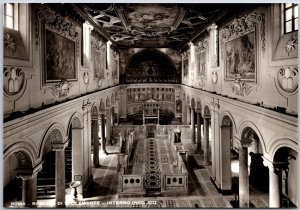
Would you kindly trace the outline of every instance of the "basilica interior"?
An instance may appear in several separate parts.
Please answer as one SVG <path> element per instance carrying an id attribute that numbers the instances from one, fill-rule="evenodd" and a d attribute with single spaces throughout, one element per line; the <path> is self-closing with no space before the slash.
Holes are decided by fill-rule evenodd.
<path id="1" fill-rule="evenodd" d="M 7 208 L 224 208 L 298 208 L 298 132 L 298 3 L 273 4 L 167 3 L 47 3 L 42 4 L 24 3 L 4 3 L 3 9 L 3 206 Z"/>

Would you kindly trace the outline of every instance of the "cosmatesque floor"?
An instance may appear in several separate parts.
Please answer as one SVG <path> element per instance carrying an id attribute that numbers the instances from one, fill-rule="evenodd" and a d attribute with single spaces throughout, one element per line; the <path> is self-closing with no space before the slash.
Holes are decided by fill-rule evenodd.
<path id="1" fill-rule="evenodd" d="M 203 164 L 203 154 L 195 154 L 195 145 L 189 140 L 185 140 L 184 147 L 189 150 L 189 172 L 188 195 L 184 196 L 162 197 L 133 197 L 119 198 L 117 194 L 118 181 L 117 166 L 117 152 L 118 150 L 116 146 L 108 146 L 107 149 L 108 154 L 100 157 L 100 168 L 92 168 L 93 180 L 87 192 L 87 197 L 79 201 L 75 204 L 74 202 L 67 202 L 66 207 L 75 208 L 160 208 L 232 208 L 231 201 L 235 200 L 235 195 L 228 195 L 224 196 L 219 193 L 210 179 L 210 167 Z M 172 171 L 172 161 L 174 161 L 174 157 L 170 151 L 170 147 L 167 143 L 166 137 L 157 139 L 158 147 L 158 152 L 160 164 L 160 169 L 166 171 Z M 145 155 L 142 153 L 145 148 L 145 140 L 139 140 L 134 153 L 131 166 L 129 170 L 130 173 L 139 173 L 145 170 Z M 262 193 L 250 188 L 250 207 L 255 208 L 268 208 L 268 193 Z"/>
<path id="2" fill-rule="evenodd" d="M 203 154 L 195 154 L 195 145 L 190 140 L 186 140 L 184 144 L 185 149 L 189 149 L 189 161 L 190 165 L 189 176 L 189 191 L 187 196 L 161 197 L 141 197 L 119 198 L 117 194 L 118 176 L 116 172 L 117 168 L 117 155 L 113 152 L 117 149 L 112 146 L 107 148 L 108 152 L 111 153 L 100 159 L 100 168 L 93 168 L 93 172 L 94 182 L 90 185 L 88 197 L 79 202 L 80 207 L 90 207 L 90 205 L 94 205 L 94 207 L 113 208 L 145 208 L 149 207 L 154 208 L 232 208 L 230 201 L 235 200 L 235 195 L 228 195 L 224 196 L 219 193 L 210 179 L 210 167 L 203 164 Z M 168 171 L 174 172 L 172 166 L 174 159 L 167 142 L 166 138 L 158 138 L 158 147 L 160 162 L 160 169 L 165 172 Z M 140 140 L 136 147 L 129 173 L 141 173 L 145 168 L 145 156 L 143 153 L 145 146 L 145 140 Z M 268 193 L 262 193 L 250 188 L 250 207 L 257 208 L 264 208 L 268 207 Z M 97 203 L 93 203 L 93 201 L 100 201 Z"/>

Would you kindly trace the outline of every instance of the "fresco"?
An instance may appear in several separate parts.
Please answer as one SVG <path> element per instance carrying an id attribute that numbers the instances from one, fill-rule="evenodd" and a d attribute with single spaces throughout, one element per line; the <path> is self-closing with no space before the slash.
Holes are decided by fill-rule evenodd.
<path id="1" fill-rule="evenodd" d="M 251 81 L 256 81 L 256 55 L 255 50 L 256 52 L 255 41 L 255 35 L 253 31 L 247 34 L 238 38 L 232 40 L 225 43 L 225 80 L 232 80 L 237 79 Z"/>
<path id="2" fill-rule="evenodd" d="M 77 80 L 77 74 L 75 66 L 75 42 L 71 40 L 57 34 L 49 30 L 46 30 L 45 47 L 45 82 L 52 82 L 64 80 Z"/>
<path id="3" fill-rule="evenodd" d="M 183 74 L 184 72 L 183 76 L 186 77 L 188 74 L 188 59 L 184 59 L 186 60 L 183 60 Z"/>
<path id="4" fill-rule="evenodd" d="M 104 74 L 106 67 L 106 54 L 97 50 L 94 50 L 94 74 L 95 78 L 100 79 L 100 80 L 105 78 Z"/>
<path id="5" fill-rule="evenodd" d="M 206 76 L 206 51 L 201 51 L 198 56 L 198 68 L 197 75 L 198 77 L 202 77 Z"/>

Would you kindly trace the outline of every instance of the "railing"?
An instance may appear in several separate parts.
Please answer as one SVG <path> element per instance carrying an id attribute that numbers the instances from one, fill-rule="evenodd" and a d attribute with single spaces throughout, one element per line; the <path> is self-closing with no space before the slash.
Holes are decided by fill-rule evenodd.
<path id="1" fill-rule="evenodd" d="M 139 193 L 143 191 L 144 191 L 144 179 L 142 175 L 120 175 L 119 178 L 120 183 L 119 186 L 119 192 L 126 193 Z"/>
<path id="2" fill-rule="evenodd" d="M 138 134 L 139 130 L 142 129 L 142 132 L 146 132 L 146 126 L 140 126 L 123 125 L 119 126 L 113 126 L 113 132 L 119 132 L 120 139 L 125 138 L 127 139 L 126 144 L 126 154 L 119 154 L 119 186 L 118 190 L 120 196 L 125 195 L 143 195 L 146 193 L 145 186 L 145 174 L 127 174 L 127 170 L 129 165 L 129 157 L 132 152 L 133 146 Z M 161 192 L 172 195 L 173 194 L 186 194 L 188 191 L 188 173 L 183 159 L 181 155 L 184 154 L 187 156 L 187 152 L 181 144 L 174 144 L 174 140 L 169 142 L 171 146 L 171 151 L 175 159 L 173 166 L 175 170 L 175 173 L 161 174 Z M 157 135 L 165 135 L 174 136 L 174 129 L 185 130 L 190 128 L 190 126 L 178 125 L 156 125 Z M 121 141 L 120 145 L 121 146 L 125 142 Z"/>

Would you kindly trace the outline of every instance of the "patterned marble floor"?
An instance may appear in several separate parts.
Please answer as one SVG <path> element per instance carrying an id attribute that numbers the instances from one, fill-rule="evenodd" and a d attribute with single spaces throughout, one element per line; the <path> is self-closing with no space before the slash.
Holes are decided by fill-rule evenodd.
<path id="1" fill-rule="evenodd" d="M 88 190 L 88 197 L 82 200 L 75 206 L 69 205 L 69 207 L 76 207 L 83 208 L 87 207 L 100 208 L 232 208 L 230 201 L 234 201 L 234 195 L 230 195 L 224 196 L 219 194 L 212 182 L 210 180 L 210 167 L 203 166 L 203 154 L 194 154 L 195 145 L 191 141 L 187 140 L 184 143 L 184 147 L 189 149 L 189 160 L 190 164 L 189 175 L 189 190 L 187 196 L 161 197 L 140 197 L 118 198 L 117 191 L 118 182 L 117 171 L 117 155 L 113 153 L 102 157 L 100 157 L 100 168 L 93 168 L 92 171 L 94 180 Z M 172 170 L 172 166 L 170 164 L 174 159 L 165 139 L 159 139 L 157 146 L 158 146 L 158 154 L 160 162 L 160 168 L 164 170 Z M 141 172 L 145 169 L 144 164 L 145 158 L 143 154 L 146 144 L 142 139 L 137 145 L 133 162 L 132 173 L 136 173 Z M 250 207 L 255 208 L 268 208 L 268 194 L 259 193 L 257 192 L 253 193 L 250 188 Z M 114 148 L 108 148 L 108 152 L 110 153 Z"/>

